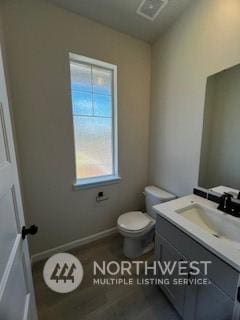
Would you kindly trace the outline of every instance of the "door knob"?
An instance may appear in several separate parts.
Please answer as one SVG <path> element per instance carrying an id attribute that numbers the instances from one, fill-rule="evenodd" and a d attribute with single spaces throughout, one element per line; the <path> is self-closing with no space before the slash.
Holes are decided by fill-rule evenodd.
<path id="1" fill-rule="evenodd" d="M 38 231 L 38 227 L 34 225 L 32 225 L 28 228 L 25 227 L 27 226 L 23 226 L 22 229 L 22 239 L 25 239 L 28 234 L 35 235 Z"/>

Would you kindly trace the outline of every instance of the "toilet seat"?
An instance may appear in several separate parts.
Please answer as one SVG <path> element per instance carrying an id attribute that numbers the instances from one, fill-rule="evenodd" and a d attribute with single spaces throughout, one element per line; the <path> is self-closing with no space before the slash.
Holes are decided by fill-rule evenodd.
<path id="1" fill-rule="evenodd" d="M 133 212 L 128 212 L 124 214 L 121 215 L 118 219 L 118 226 L 122 229 L 131 232 L 138 232 L 143 230 L 147 228 L 149 225 L 154 223 L 154 221 L 151 217 L 146 214 L 145 214 L 140 211 L 131 211 Z"/>

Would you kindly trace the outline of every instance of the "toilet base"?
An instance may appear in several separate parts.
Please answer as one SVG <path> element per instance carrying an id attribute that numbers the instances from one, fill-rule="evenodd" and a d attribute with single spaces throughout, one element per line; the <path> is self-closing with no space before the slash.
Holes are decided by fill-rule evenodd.
<path id="1" fill-rule="evenodd" d="M 143 239 L 134 238 L 124 237 L 123 248 L 123 252 L 126 257 L 132 259 L 136 258 L 143 255 L 152 250 L 153 250 L 154 246 L 153 235 L 154 237 L 154 232 L 150 232 L 148 235 L 148 237 L 146 237 Z"/>

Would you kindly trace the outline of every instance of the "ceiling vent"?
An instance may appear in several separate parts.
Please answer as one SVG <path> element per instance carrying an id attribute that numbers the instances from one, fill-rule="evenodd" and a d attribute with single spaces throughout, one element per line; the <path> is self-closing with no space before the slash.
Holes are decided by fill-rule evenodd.
<path id="1" fill-rule="evenodd" d="M 138 14 L 152 21 L 155 20 L 155 19 L 168 3 L 168 0 L 143 0 L 140 4 L 137 10 L 137 14 Z"/>

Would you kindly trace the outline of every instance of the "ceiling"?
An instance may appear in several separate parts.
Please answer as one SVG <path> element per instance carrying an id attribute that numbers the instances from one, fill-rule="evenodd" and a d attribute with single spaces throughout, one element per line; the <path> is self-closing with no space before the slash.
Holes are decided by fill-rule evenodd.
<path id="1" fill-rule="evenodd" d="M 167 5 L 160 13 L 154 21 L 151 21 L 137 14 L 136 11 L 142 0 L 47 0 L 66 9 L 103 24 L 119 31 L 151 43 L 155 41 L 159 35 L 171 25 L 189 4 L 193 2 L 193 0 L 169 0 Z"/>

